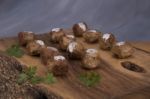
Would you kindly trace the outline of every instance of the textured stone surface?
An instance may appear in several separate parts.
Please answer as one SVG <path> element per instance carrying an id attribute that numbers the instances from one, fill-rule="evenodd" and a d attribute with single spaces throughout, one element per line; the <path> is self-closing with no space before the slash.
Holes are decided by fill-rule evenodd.
<path id="1" fill-rule="evenodd" d="M 0 99 L 61 99 L 61 97 L 54 95 L 56 94 L 49 93 L 46 89 L 38 87 L 27 82 L 20 85 L 17 84 L 17 81 L 19 73 L 20 72 L 22 71 L 22 67 L 23 67 L 19 62 L 14 59 L 0 54 Z"/>

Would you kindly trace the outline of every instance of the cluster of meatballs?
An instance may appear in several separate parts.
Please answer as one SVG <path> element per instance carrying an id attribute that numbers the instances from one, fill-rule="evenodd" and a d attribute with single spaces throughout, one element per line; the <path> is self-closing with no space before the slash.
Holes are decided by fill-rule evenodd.
<path id="1" fill-rule="evenodd" d="M 20 32 L 18 35 L 20 45 L 25 47 L 29 55 L 34 56 L 39 56 L 41 57 L 41 61 L 46 67 L 47 65 L 48 71 L 52 72 L 55 76 L 59 76 L 66 75 L 68 71 L 68 64 L 69 66 L 67 59 L 59 52 L 57 48 L 49 46 L 46 46 L 44 42 L 45 41 L 39 40 L 37 40 L 35 34 L 35 33 L 26 31 L 24 32 Z M 57 29 L 50 32 L 55 33 Z M 53 38 L 56 39 L 54 40 L 58 39 L 58 36 Z"/>
<path id="2" fill-rule="evenodd" d="M 112 52 L 114 56 L 121 59 L 129 57 L 133 54 L 134 51 L 132 47 L 128 42 L 123 42 L 125 41 L 118 42 L 115 37 L 112 33 L 107 33 L 103 34 L 100 32 L 96 30 L 94 30 L 88 29 L 88 27 L 86 23 L 82 22 L 80 23 L 78 23 L 73 26 L 73 32 L 76 37 L 83 37 L 86 42 L 89 43 L 99 43 L 100 48 L 103 50 L 108 50 Z M 85 54 L 84 56 L 86 56 Z M 87 61 L 86 63 L 88 63 Z"/>
<path id="3" fill-rule="evenodd" d="M 133 51 L 133 49 L 129 43 L 125 42 L 117 42 L 115 36 L 111 33 L 102 34 L 102 33 L 96 30 L 92 30 L 88 28 L 87 24 L 85 22 L 81 22 L 73 25 L 72 29 L 73 31 L 73 35 L 70 35 L 66 34 L 62 28 L 53 28 L 49 33 L 49 37 L 50 41 L 54 43 L 59 44 L 59 49 L 60 49 L 67 52 L 69 58 L 72 59 L 77 60 L 81 60 L 82 64 L 82 66 L 86 69 L 93 69 L 98 68 L 101 62 L 100 54 L 99 50 L 92 48 L 85 49 L 87 48 L 85 48 L 83 43 L 76 40 L 76 37 L 83 37 L 84 41 L 88 43 L 99 43 L 100 48 L 103 50 L 110 50 L 113 54 L 115 56 L 119 58 L 126 58 L 132 55 Z M 45 45 L 44 41 L 36 39 L 35 33 L 31 32 L 20 32 L 18 35 L 20 45 L 25 46 L 29 55 L 36 56 L 40 56 L 43 64 L 48 66 L 48 68 L 53 74 L 57 76 L 62 75 L 66 75 L 66 74 L 68 71 L 68 64 L 69 64 L 66 58 L 59 52 L 57 48 Z"/>

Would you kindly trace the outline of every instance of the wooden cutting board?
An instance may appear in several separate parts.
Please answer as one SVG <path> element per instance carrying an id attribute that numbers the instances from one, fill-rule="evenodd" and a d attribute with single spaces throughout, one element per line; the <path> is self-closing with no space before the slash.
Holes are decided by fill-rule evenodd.
<path id="1" fill-rule="evenodd" d="M 93 71 L 100 73 L 98 74 L 100 74 L 102 78 L 100 82 L 97 86 L 91 87 L 90 88 L 83 85 L 78 78 L 79 74 L 85 71 L 88 71 L 81 68 L 81 64 L 80 61 L 70 60 L 68 61 L 70 62 L 69 71 L 67 77 L 58 77 L 56 83 L 51 85 L 41 84 L 39 84 L 39 86 L 43 86 L 47 88 L 48 88 L 48 90 L 53 92 L 60 96 L 61 96 L 65 99 L 150 99 L 150 46 L 150 42 L 131 42 L 135 49 L 135 51 L 132 57 L 125 59 L 118 59 L 113 57 L 111 52 L 110 51 L 106 51 L 100 50 L 101 54 L 102 62 L 99 68 Z M 46 73 L 47 69 L 46 70 L 47 67 L 42 64 L 41 63 L 40 57 L 33 57 L 26 54 L 21 58 L 16 59 L 18 60 L 22 63 L 27 65 L 30 66 L 30 65 L 39 67 L 38 68 L 38 73 L 39 75 L 43 75 Z M 8 38 L 4 38 L 0 39 L 0 51 L 4 51 L 13 44 L 15 44 L 19 41 L 17 41 L 17 37 L 12 37 Z M 129 61 L 132 62 L 141 67 L 144 71 L 145 72 L 137 72 L 129 70 L 125 68 L 120 63 L 125 61 Z M 38 40 L 39 39 L 44 40 L 47 45 L 57 47 L 58 49 L 58 44 L 51 44 L 49 41 L 48 35 L 46 34 L 37 35 Z M 98 44 L 88 44 L 81 38 L 77 38 L 77 40 L 83 42 L 85 47 L 88 48 L 94 48 L 99 49 L 99 48 Z M 66 33 L 71 33 L 70 31 L 66 31 Z M 63 51 L 62 53 L 65 55 Z"/>

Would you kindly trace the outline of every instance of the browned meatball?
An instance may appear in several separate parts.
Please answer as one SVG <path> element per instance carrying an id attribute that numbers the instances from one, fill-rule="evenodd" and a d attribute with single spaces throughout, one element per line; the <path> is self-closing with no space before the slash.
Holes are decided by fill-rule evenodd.
<path id="1" fill-rule="evenodd" d="M 48 70 L 54 74 L 56 76 L 63 76 L 67 74 L 68 70 L 68 62 L 65 57 L 61 55 L 56 55 L 58 56 L 53 56 L 53 59 L 49 61 L 48 62 Z"/>
<path id="2" fill-rule="evenodd" d="M 76 41 L 69 43 L 68 48 L 67 46 L 68 55 L 70 58 L 75 59 L 82 59 L 84 54 L 85 49 L 83 44 L 79 42 L 74 42 Z"/>
<path id="3" fill-rule="evenodd" d="M 27 31 L 22 32 L 18 33 L 19 44 L 23 46 L 26 46 L 27 44 L 28 43 L 35 40 L 35 34 L 33 32 Z"/>
<path id="4" fill-rule="evenodd" d="M 58 28 L 53 28 L 49 34 L 50 34 L 50 40 L 55 43 L 59 43 L 60 39 L 64 36 L 65 36 L 65 34 L 63 30 L 64 29 Z"/>
<path id="5" fill-rule="evenodd" d="M 89 43 L 93 43 L 98 42 L 101 35 L 101 32 L 99 32 L 95 30 L 89 30 L 83 34 L 83 36 L 86 42 Z"/>
<path id="6" fill-rule="evenodd" d="M 105 33 L 107 34 L 103 34 L 101 38 L 100 36 L 100 39 L 99 44 L 101 49 L 106 50 L 110 50 L 112 47 L 114 43 L 115 45 L 116 40 L 114 35 L 110 33 Z"/>
<path id="7" fill-rule="evenodd" d="M 113 54 L 119 58 L 126 58 L 132 55 L 134 51 L 133 48 L 129 43 L 125 42 L 118 42 L 115 44 L 114 45 L 112 48 L 112 50 L 111 50 Z"/>
<path id="8" fill-rule="evenodd" d="M 40 55 L 41 48 L 44 47 L 45 47 L 45 45 L 43 41 L 41 40 L 34 40 L 36 41 L 29 42 L 26 47 L 27 49 L 27 53 L 28 51 L 29 55 L 35 56 Z"/>
<path id="9" fill-rule="evenodd" d="M 59 43 L 60 49 L 66 51 L 68 46 L 70 42 L 75 41 L 75 37 L 72 35 L 67 35 L 63 37 L 62 37 Z"/>
<path id="10" fill-rule="evenodd" d="M 94 69 L 98 67 L 99 67 L 99 66 L 101 62 L 100 54 L 98 50 L 94 49 L 87 49 L 84 56 L 82 60 L 82 64 L 84 64 L 82 66 L 87 69 Z"/>
<path id="11" fill-rule="evenodd" d="M 88 30 L 86 29 L 88 28 L 86 23 L 84 22 L 79 22 L 81 23 L 74 24 L 73 29 L 72 27 L 73 31 L 73 32 L 76 37 L 79 37 L 83 36 L 83 33 Z"/>
<path id="12" fill-rule="evenodd" d="M 48 60 L 49 62 L 52 58 L 53 60 L 54 55 L 58 55 L 59 53 L 59 52 L 56 48 L 52 47 L 45 47 L 41 49 L 41 53 L 40 54 L 42 63 L 45 65 L 48 65 Z"/>

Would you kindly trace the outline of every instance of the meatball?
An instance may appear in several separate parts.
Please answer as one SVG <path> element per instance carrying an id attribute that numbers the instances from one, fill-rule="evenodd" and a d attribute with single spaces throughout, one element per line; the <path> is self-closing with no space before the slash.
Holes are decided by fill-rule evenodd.
<path id="1" fill-rule="evenodd" d="M 73 29 L 72 27 L 74 35 L 77 37 L 82 37 L 84 32 L 87 31 L 87 26 L 85 22 L 79 22 L 81 23 L 74 24 Z"/>
<path id="2" fill-rule="evenodd" d="M 35 34 L 33 32 L 27 31 L 22 32 L 18 33 L 19 44 L 23 46 L 25 46 L 30 42 L 35 40 Z"/>
<path id="3" fill-rule="evenodd" d="M 72 59 L 82 59 L 84 54 L 85 49 L 84 48 L 83 44 L 79 42 L 74 42 L 76 41 L 69 43 L 68 48 L 67 46 L 68 56 Z"/>
<path id="4" fill-rule="evenodd" d="M 34 40 L 36 41 L 29 42 L 26 47 L 27 49 L 27 53 L 28 51 L 29 55 L 35 56 L 39 56 L 40 54 L 41 48 L 45 46 L 45 43 L 41 40 Z"/>
<path id="5" fill-rule="evenodd" d="M 87 43 L 93 43 L 98 42 L 101 35 L 101 32 L 99 32 L 95 30 L 89 30 L 83 34 L 83 37 Z"/>
<path id="6" fill-rule="evenodd" d="M 82 64 L 83 68 L 90 69 L 94 69 L 98 67 L 99 67 L 99 66 L 101 62 L 100 54 L 98 50 L 94 49 L 87 49 L 84 56 L 82 60 Z"/>
<path id="7" fill-rule="evenodd" d="M 101 49 L 106 50 L 110 50 L 112 47 L 114 43 L 115 45 L 116 39 L 115 41 L 115 36 L 114 35 L 110 33 L 105 33 L 107 34 L 103 34 L 102 38 L 101 36 L 100 39 L 99 44 Z"/>
<path id="8" fill-rule="evenodd" d="M 59 43 L 60 39 L 64 36 L 65 36 L 65 34 L 63 30 L 64 29 L 58 28 L 53 28 L 49 34 L 50 34 L 50 40 L 55 43 Z"/>
<path id="9" fill-rule="evenodd" d="M 75 41 L 75 37 L 72 35 L 67 35 L 63 37 L 62 38 L 59 43 L 60 49 L 66 51 L 68 46 L 70 42 Z"/>
<path id="10" fill-rule="evenodd" d="M 70 34 L 66 35 L 66 37 L 71 38 L 69 39 L 75 40 L 75 36 L 73 35 L 68 35 Z"/>
<path id="11" fill-rule="evenodd" d="M 54 47 L 48 47 L 50 46 L 46 47 L 45 47 L 41 49 L 41 53 L 40 54 L 42 63 L 45 65 L 48 65 L 48 61 L 52 59 L 53 59 L 54 55 L 59 55 L 59 51 Z"/>
<path id="12" fill-rule="evenodd" d="M 121 58 L 126 58 L 132 55 L 134 51 L 133 48 L 129 43 L 125 42 L 117 42 L 117 43 L 113 45 L 115 46 L 113 46 L 111 51 L 112 51 L 113 54 L 117 57 L 123 59 Z"/>
<path id="13" fill-rule="evenodd" d="M 54 74 L 56 76 L 65 76 L 67 74 L 68 70 L 68 62 L 65 57 L 61 55 L 56 55 L 58 56 L 53 56 L 53 59 L 49 61 L 48 62 L 48 70 Z"/>

